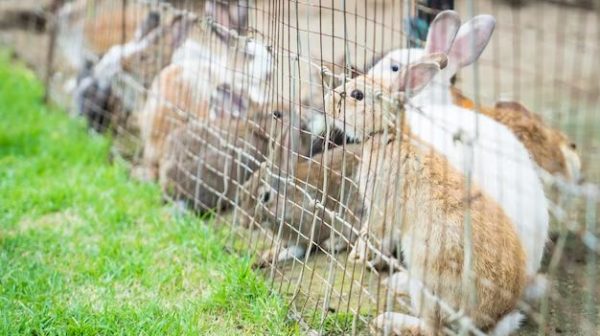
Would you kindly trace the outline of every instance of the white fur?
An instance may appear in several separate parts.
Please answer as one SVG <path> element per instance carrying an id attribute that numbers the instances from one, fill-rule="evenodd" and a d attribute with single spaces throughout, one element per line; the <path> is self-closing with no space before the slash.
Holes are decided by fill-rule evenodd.
<path id="1" fill-rule="evenodd" d="M 386 312 L 376 317 L 375 317 L 372 323 L 375 327 L 377 332 L 381 333 L 385 335 L 395 335 L 400 333 L 406 329 L 420 330 L 426 332 L 428 328 L 422 320 L 416 317 L 400 313 L 390 312 Z"/>
<path id="2" fill-rule="evenodd" d="M 58 13 L 58 40 L 57 38 L 58 49 L 73 69 L 80 69 L 83 65 L 85 57 L 83 31 L 84 21 L 81 16 L 85 8 L 84 3 L 80 2 L 68 2 L 62 6 Z"/>
<path id="3" fill-rule="evenodd" d="M 99 82 L 101 86 L 108 85 L 117 74 L 123 71 L 121 63 L 123 59 L 148 47 L 148 37 L 139 41 L 134 41 L 126 43 L 122 45 L 115 45 L 109 49 L 94 68 L 94 76 Z"/>
<path id="4" fill-rule="evenodd" d="M 568 144 L 562 144 L 560 149 L 564 156 L 568 174 L 567 178 L 574 183 L 580 183 L 583 178 L 581 171 L 581 161 L 579 155 L 572 149 L 566 146 Z"/>
<path id="5" fill-rule="evenodd" d="M 452 166 L 464 174 L 471 174 L 474 182 L 499 203 L 516 227 L 527 254 L 527 275 L 533 277 L 539 269 L 547 239 L 548 225 L 548 205 L 541 182 L 538 176 L 535 165 L 525 147 L 508 128 L 492 119 L 473 111 L 450 105 L 426 105 L 419 108 L 409 108 L 406 117 L 412 132 L 421 139 L 433 146 L 437 152 L 446 156 Z M 456 140 L 459 136 L 463 140 Z"/>
<path id="6" fill-rule="evenodd" d="M 508 336 L 514 333 L 520 326 L 525 317 L 521 312 L 516 310 L 504 316 L 489 333 L 490 336 Z"/>
<path id="7" fill-rule="evenodd" d="M 174 51 L 171 62 L 173 64 L 183 64 L 190 60 L 202 60 L 210 62 L 218 63 L 220 61 L 223 65 L 227 64 L 221 61 L 223 58 L 217 55 L 209 49 L 203 46 L 189 38 L 178 48 L 178 49 Z"/>
<path id="8" fill-rule="evenodd" d="M 404 68 L 425 56 L 425 50 L 420 48 L 411 48 L 407 49 L 398 49 L 389 53 L 368 71 L 368 75 L 380 81 L 384 87 L 389 87 L 397 80 L 400 70 Z M 442 69 L 426 88 L 421 91 L 418 95 L 413 98 L 414 103 L 418 105 L 427 103 L 432 104 L 452 104 L 452 98 L 450 90 L 450 79 L 456 72 L 455 68 L 451 69 L 449 65 L 446 68 Z M 396 72 L 391 69 L 394 67 L 400 69 Z"/>
<path id="9" fill-rule="evenodd" d="M 524 300 L 528 302 L 536 302 L 543 298 L 546 294 L 549 285 L 548 280 L 545 275 L 541 274 L 537 274 L 534 278 L 531 279 L 523 294 Z"/>
<path id="10" fill-rule="evenodd" d="M 198 78 L 206 79 L 210 71 L 212 83 L 229 83 L 234 90 L 247 92 L 250 99 L 258 104 L 265 104 L 267 100 L 267 85 L 272 73 L 273 60 L 271 54 L 264 45 L 256 41 L 251 40 L 246 43 L 243 53 L 249 56 L 248 61 L 244 63 L 244 69 L 236 69 L 234 62 L 237 57 L 228 57 L 227 52 L 217 56 L 211 54 L 211 50 L 192 40 L 188 39 L 174 54 L 172 59 L 173 63 L 180 65 L 184 68 L 183 79 L 193 87 L 202 95 L 206 95 L 206 83 Z"/>

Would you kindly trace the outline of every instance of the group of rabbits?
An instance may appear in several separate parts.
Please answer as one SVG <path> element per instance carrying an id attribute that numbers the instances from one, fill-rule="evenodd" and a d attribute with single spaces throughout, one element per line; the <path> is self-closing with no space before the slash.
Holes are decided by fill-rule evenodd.
<path id="1" fill-rule="evenodd" d="M 207 1 L 205 5 L 205 16 L 211 18 L 210 33 L 194 36 L 191 27 L 199 22 L 196 16 L 180 12 L 165 24 L 157 12 L 150 12 L 139 24 L 130 42 L 106 48 L 100 61 L 84 63 L 74 91 L 76 107 L 98 131 L 123 127 L 139 133 L 144 153 L 132 169 L 136 177 L 159 182 L 165 193 L 199 211 L 221 211 L 233 208 L 240 226 L 270 231 L 281 242 L 258 258 L 261 265 L 309 257 L 312 246 L 333 254 L 348 248 L 350 261 L 393 272 L 386 282 L 391 292 L 409 294 L 413 314 L 387 312 L 373 318 L 372 329 L 396 334 L 429 335 L 441 333 L 445 327 L 466 327 L 496 335 L 509 335 L 518 328 L 524 316 L 518 309 L 519 301 L 534 302 L 544 294 L 547 279 L 539 272 L 549 232 L 549 203 L 539 175 L 542 170 L 573 184 L 581 180 L 581 165 L 574 143 L 518 102 L 502 101 L 491 107 L 477 106 L 450 83 L 460 69 L 475 62 L 487 46 L 495 27 L 495 18 L 481 14 L 463 24 L 455 11 L 441 11 L 432 22 L 423 48 L 397 49 L 376 60 L 368 70 L 333 74 L 334 89 L 322 88 L 320 100 L 308 95 L 303 101 L 309 108 L 301 114 L 301 104 L 281 103 L 271 92 L 276 67 L 273 49 L 248 35 L 248 4 L 244 1 Z M 113 87 L 114 77 L 122 72 L 132 77 L 147 91 L 141 108 Z"/>

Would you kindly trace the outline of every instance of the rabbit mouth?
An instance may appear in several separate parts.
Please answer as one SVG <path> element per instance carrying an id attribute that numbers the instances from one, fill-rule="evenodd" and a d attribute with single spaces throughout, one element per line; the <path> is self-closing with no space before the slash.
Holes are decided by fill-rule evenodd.
<path id="1" fill-rule="evenodd" d="M 338 128 L 334 128 L 331 132 L 330 137 L 330 143 L 333 147 L 342 146 L 345 144 L 352 144 L 357 143 L 359 139 L 356 137 L 349 134 Z"/>
<path id="2" fill-rule="evenodd" d="M 349 144 L 353 144 L 358 142 L 357 138 L 349 136 L 339 129 L 334 128 L 330 133 L 326 149 L 331 149 Z M 326 139 L 324 136 L 320 136 L 313 140 L 310 152 L 311 156 L 321 153 L 325 148 Z"/>

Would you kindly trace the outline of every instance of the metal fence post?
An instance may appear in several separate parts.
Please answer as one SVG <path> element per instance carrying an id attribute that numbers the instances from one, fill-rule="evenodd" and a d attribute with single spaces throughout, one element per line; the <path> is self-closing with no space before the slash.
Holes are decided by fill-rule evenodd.
<path id="1" fill-rule="evenodd" d="M 47 13 L 48 17 L 47 23 L 49 38 L 49 43 L 46 58 L 46 69 L 44 83 L 45 88 L 44 99 L 45 104 L 49 101 L 50 92 L 50 88 L 53 72 L 53 67 L 55 52 L 55 48 L 58 30 L 57 13 L 62 4 L 63 4 L 64 0 L 53 0 L 49 8 Z"/>

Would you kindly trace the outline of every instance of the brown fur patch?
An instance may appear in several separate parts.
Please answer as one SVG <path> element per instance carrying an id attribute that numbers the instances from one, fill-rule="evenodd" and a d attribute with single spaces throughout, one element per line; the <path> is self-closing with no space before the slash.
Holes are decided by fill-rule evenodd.
<path id="1" fill-rule="evenodd" d="M 135 31 L 138 26 L 144 19 L 148 11 L 145 6 L 137 5 L 128 5 L 123 13 L 120 1 L 104 1 L 88 10 L 98 13 L 93 18 L 86 18 L 84 26 L 84 33 L 86 41 L 89 41 L 91 51 L 98 55 L 106 53 L 112 46 L 125 43 L 133 38 Z"/>
<path id="2" fill-rule="evenodd" d="M 518 102 L 498 102 L 495 107 L 491 107 L 483 106 L 478 109 L 479 112 L 492 118 L 508 127 L 524 145 L 527 149 L 536 163 L 545 170 L 552 174 L 560 174 L 567 178 L 570 178 L 570 173 L 567 168 L 566 160 L 560 146 L 568 146 L 570 143 L 566 135 L 559 130 L 551 127 L 546 124 L 539 115 L 535 114 Z M 454 100 L 454 104 L 469 109 L 475 109 L 476 107 L 474 102 L 466 97 L 456 88 L 452 88 L 452 95 Z"/>

